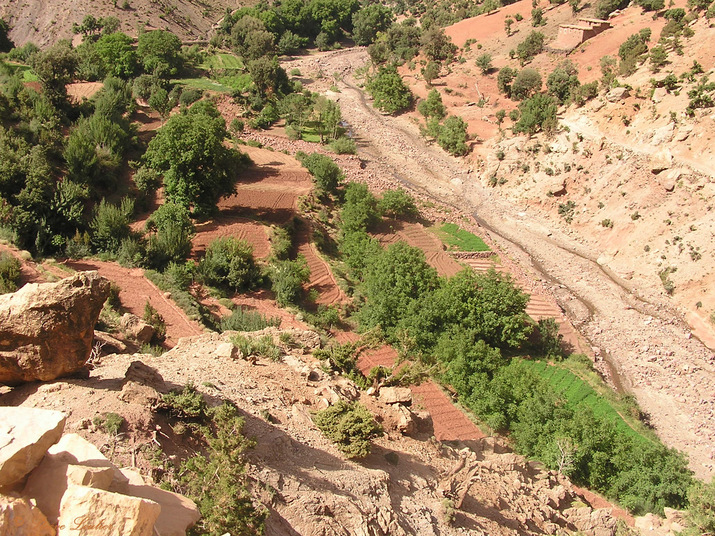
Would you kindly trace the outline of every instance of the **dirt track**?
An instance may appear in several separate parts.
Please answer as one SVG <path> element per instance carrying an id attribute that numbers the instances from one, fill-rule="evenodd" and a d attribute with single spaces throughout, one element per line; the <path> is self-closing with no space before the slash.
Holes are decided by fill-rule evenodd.
<path id="1" fill-rule="evenodd" d="M 404 117 L 384 117 L 369 106 L 351 73 L 366 61 L 365 50 L 353 49 L 303 59 L 292 63 L 306 75 L 317 70 L 340 74 L 340 94 L 333 94 L 361 144 L 361 156 L 379 164 L 385 171 L 384 180 L 396 180 L 425 192 L 476 217 L 486 237 L 498 243 L 506 255 L 516 261 L 537 289 L 552 293 L 589 341 L 597 355 L 604 356 L 612 363 L 623 386 L 637 397 L 642 408 L 651 415 L 651 421 L 666 444 L 689 453 L 692 469 L 702 478 L 712 476 L 715 438 L 712 394 L 715 390 L 714 355 L 698 341 L 693 339 L 689 329 L 666 304 L 643 301 L 627 287 L 625 282 L 604 270 L 595 260 L 595 255 L 567 237 L 553 232 L 547 225 L 483 187 L 461 162 L 424 143 L 415 126 Z"/>

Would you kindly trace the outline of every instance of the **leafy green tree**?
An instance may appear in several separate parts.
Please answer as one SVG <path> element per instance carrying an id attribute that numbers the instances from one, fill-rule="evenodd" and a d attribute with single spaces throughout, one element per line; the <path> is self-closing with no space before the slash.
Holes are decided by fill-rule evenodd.
<path id="1" fill-rule="evenodd" d="M 549 75 L 546 82 L 548 94 L 556 98 L 561 103 L 568 101 L 571 97 L 572 93 L 576 91 L 580 85 L 578 78 L 578 73 L 576 68 L 570 60 L 565 60 L 557 65 L 557 66 Z"/>
<path id="2" fill-rule="evenodd" d="M 668 54 L 666 50 L 661 44 L 652 48 L 649 55 L 651 66 L 651 72 L 657 72 L 668 63 Z"/>
<path id="3" fill-rule="evenodd" d="M 533 30 L 525 39 L 525 40 L 518 44 L 516 52 L 517 56 L 523 64 L 532 60 L 537 55 L 543 51 L 545 38 L 544 34 Z"/>
<path id="4" fill-rule="evenodd" d="M 68 41 L 60 41 L 47 50 L 34 54 L 31 59 L 31 65 L 41 84 L 45 94 L 56 109 L 61 109 L 68 106 L 66 85 L 73 81 L 76 72 L 78 60 L 76 53 Z"/>
<path id="5" fill-rule="evenodd" d="M 341 230 L 345 233 L 370 230 L 381 220 L 376 198 L 368 189 L 365 184 L 351 182 L 346 185 L 345 192 L 345 201 L 340 214 L 341 222 Z"/>
<path id="6" fill-rule="evenodd" d="M 137 56 L 133 46 L 132 38 L 120 32 L 101 36 L 94 45 L 94 48 L 106 67 L 108 72 L 113 75 L 127 80 L 133 76 L 137 68 Z"/>
<path id="7" fill-rule="evenodd" d="M 144 165 L 162 175 L 167 199 L 189 208 L 195 217 L 215 213 L 216 204 L 220 197 L 233 193 L 237 172 L 244 164 L 246 157 L 237 151 L 225 147 L 223 143 L 228 136 L 224 120 L 213 103 L 201 101 L 181 113 L 171 117 L 151 141 L 143 158 Z"/>
<path id="8" fill-rule="evenodd" d="M 383 32 L 389 28 L 393 22 L 394 16 L 391 9 L 380 4 L 370 4 L 353 14 L 352 18 L 353 28 L 353 38 L 356 44 L 362 46 L 369 45 L 373 43 L 379 32 Z"/>
<path id="9" fill-rule="evenodd" d="M 537 94 L 522 102 L 519 106 L 520 114 L 519 119 L 513 127 L 514 132 L 526 133 L 531 135 L 541 131 L 548 133 L 555 131 L 557 124 L 557 105 L 555 99 L 549 95 Z"/>
<path id="10" fill-rule="evenodd" d="M 309 281 L 310 275 L 310 269 L 305 258 L 301 255 L 295 260 L 277 260 L 272 263 L 269 270 L 269 275 L 271 282 L 271 287 L 276 296 L 276 300 L 281 306 L 297 305 L 300 301 L 303 295 L 303 285 Z"/>
<path id="11" fill-rule="evenodd" d="M 531 14 L 532 16 L 532 26 L 535 27 L 541 26 L 546 24 L 544 17 L 544 13 L 542 8 L 532 8 Z"/>
<path id="12" fill-rule="evenodd" d="M 302 164 L 312 175 L 318 189 L 329 194 L 334 193 L 341 184 L 344 179 L 344 174 L 337 164 L 328 156 L 317 153 L 312 153 L 309 155 L 299 155 Z"/>
<path id="13" fill-rule="evenodd" d="M 425 55 L 429 60 L 436 61 L 447 61 L 449 64 L 453 59 L 457 49 L 456 45 L 451 41 L 450 37 L 446 35 L 443 29 L 436 25 L 432 25 L 431 27 L 422 33 L 421 40 L 422 49 Z"/>
<path id="14" fill-rule="evenodd" d="M 93 245 L 98 251 L 105 252 L 116 252 L 118 251 L 122 241 L 130 236 L 130 229 L 129 225 L 134 211 L 134 202 L 128 198 L 124 198 L 119 205 L 114 205 L 107 202 L 104 198 L 95 209 L 95 215 L 90 225 L 91 233 L 91 241 Z"/>
<path id="15" fill-rule="evenodd" d="M 532 68 L 525 68 L 518 73 L 511 85 L 511 98 L 518 100 L 523 100 L 528 97 L 541 90 L 542 84 L 542 80 L 541 76 L 537 70 Z"/>
<path id="16" fill-rule="evenodd" d="M 233 291 L 242 291 L 254 289 L 261 281 L 260 271 L 254 260 L 252 246 L 245 241 L 232 237 L 222 237 L 214 240 L 208 245 L 204 257 L 200 260 L 198 268 L 201 275 L 208 284 L 229 289 Z"/>
<path id="17" fill-rule="evenodd" d="M 397 189 L 391 189 L 384 192 L 378 202 L 378 210 L 387 216 L 394 218 L 410 218 L 418 215 L 418 210 L 413 197 L 401 187 Z"/>
<path id="18" fill-rule="evenodd" d="M 231 32 L 231 39 L 237 53 L 247 60 L 255 60 L 264 56 L 273 55 L 275 48 L 275 36 L 267 30 L 263 21 L 255 17 L 249 16 L 243 17 L 236 22 Z"/>
<path id="19" fill-rule="evenodd" d="M 194 227 L 188 210 L 184 206 L 168 202 L 163 204 L 155 210 L 147 221 L 146 227 L 150 234 L 147 252 L 148 259 L 153 268 L 162 269 L 171 262 L 181 262 L 191 253 L 192 244 L 191 240 L 194 232 Z"/>
<path id="20" fill-rule="evenodd" d="M 338 403 L 316 413 L 313 418 L 316 425 L 348 458 L 362 458 L 368 455 L 371 449 L 370 439 L 377 436 L 382 432 L 382 428 L 376 421 L 368 409 L 357 401 L 351 403 L 340 400 Z"/>
<path id="21" fill-rule="evenodd" d="M 316 100 L 315 107 L 315 111 L 317 115 L 317 131 L 320 137 L 320 142 L 325 143 L 326 139 L 337 139 L 339 130 L 342 119 L 340 107 L 337 103 L 323 96 L 319 96 Z"/>
<path id="22" fill-rule="evenodd" d="M 600 67 L 602 74 L 601 83 L 604 88 L 610 88 L 616 76 L 617 66 L 617 60 L 612 56 L 607 55 L 601 58 L 600 63 Z"/>
<path id="23" fill-rule="evenodd" d="M 369 79 L 366 88 L 368 92 L 373 97 L 375 107 L 387 113 L 392 114 L 405 110 L 412 104 L 412 94 L 407 86 L 402 79 L 394 66 L 388 67 L 380 67 L 377 74 Z"/>
<path id="24" fill-rule="evenodd" d="M 153 74 L 161 78 L 168 78 L 177 74 L 182 67 L 183 62 L 180 54 L 181 48 L 181 41 L 177 36 L 170 32 L 162 30 L 153 30 L 139 35 L 137 49 L 137 56 L 143 67 L 145 72 L 149 74 Z"/>
<path id="25" fill-rule="evenodd" d="M 703 534 L 711 534 L 715 533 L 715 480 L 711 479 L 710 483 L 695 482 L 690 488 L 688 492 L 688 499 L 689 505 L 686 514 L 686 519 L 689 526 L 683 533 L 682 531 L 683 536 L 699 536 Z"/>
<path id="26" fill-rule="evenodd" d="M 4 19 L 0 18 L 0 53 L 4 52 L 8 52 L 14 48 L 14 44 L 9 37 L 10 27 Z"/>
<path id="27" fill-rule="evenodd" d="M 382 248 L 377 240 L 373 238 L 364 231 L 355 231 L 357 232 L 342 233 L 339 245 L 339 250 L 342 258 L 349 267 L 356 278 L 362 279 L 365 271 L 372 263 L 372 260 L 382 252 Z"/>
<path id="28" fill-rule="evenodd" d="M 462 156 L 468 153 L 469 149 L 465 142 L 468 138 L 466 122 L 460 116 L 448 116 L 440 130 L 437 140 L 440 146 L 449 153 L 455 156 Z"/>
<path id="29" fill-rule="evenodd" d="M 392 245 L 375 257 L 365 270 L 363 290 L 367 302 L 358 313 L 359 322 L 365 329 L 380 326 L 390 335 L 394 334 L 395 328 L 406 313 L 411 303 L 436 287 L 438 282 L 436 270 L 427 264 L 424 254 L 420 249 L 412 247 L 402 241 Z"/>
<path id="30" fill-rule="evenodd" d="M 440 119 L 440 120 L 446 116 L 446 109 L 442 101 L 441 95 L 438 90 L 432 89 L 429 93 L 426 100 L 420 101 L 417 107 L 419 113 L 427 119 L 434 118 Z"/>
<path id="31" fill-rule="evenodd" d="M 479 67 L 481 72 L 485 75 L 489 73 L 492 69 L 492 54 L 484 53 L 479 56 L 476 60 L 476 66 Z"/>
<path id="32" fill-rule="evenodd" d="M 284 69 L 280 66 L 276 57 L 268 57 L 264 56 L 248 62 L 248 71 L 259 95 L 264 97 L 271 93 L 275 94 L 290 93 L 288 77 Z"/>
<path id="33" fill-rule="evenodd" d="M 441 65 L 439 62 L 431 61 L 421 70 L 424 80 L 430 88 L 434 79 L 438 78 L 441 70 Z"/>
<path id="34" fill-rule="evenodd" d="M 497 77 L 497 83 L 499 92 L 504 94 L 508 97 L 512 96 L 511 95 L 512 85 L 513 79 L 517 76 L 518 72 L 517 70 L 507 66 L 499 70 Z"/>

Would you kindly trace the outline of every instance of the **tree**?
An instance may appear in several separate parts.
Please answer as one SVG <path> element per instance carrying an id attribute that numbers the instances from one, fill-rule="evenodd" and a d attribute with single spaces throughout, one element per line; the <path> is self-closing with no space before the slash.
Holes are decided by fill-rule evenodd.
<path id="1" fill-rule="evenodd" d="M 469 149 L 466 144 L 467 136 L 467 124 L 461 117 L 455 116 L 448 116 L 443 125 L 438 136 L 437 141 L 442 148 L 454 156 L 462 156 L 468 153 Z"/>
<path id="2" fill-rule="evenodd" d="M 432 81 L 437 78 L 438 78 L 441 70 L 441 64 L 438 62 L 430 61 L 421 71 L 426 83 L 428 87 L 432 87 Z"/>
<path id="3" fill-rule="evenodd" d="M 205 255 L 199 263 L 199 272 L 207 283 L 235 291 L 250 290 L 259 284 L 261 279 L 260 270 L 255 263 L 252 246 L 243 240 L 232 237 L 222 237 L 214 240 L 207 247 Z"/>
<path id="4" fill-rule="evenodd" d="M 134 202 L 128 198 L 124 198 L 120 205 L 114 205 L 107 203 L 104 198 L 95 209 L 95 215 L 90 225 L 92 233 L 91 239 L 92 243 L 98 251 L 107 252 L 116 252 L 119 248 L 122 240 L 130 236 L 130 229 L 129 225 L 134 209 Z"/>
<path id="5" fill-rule="evenodd" d="M 213 103 L 202 101 L 194 104 L 191 108 L 171 117 L 151 141 L 143 158 L 144 165 L 162 175 L 167 199 L 190 209 L 195 217 L 214 213 L 219 198 L 233 193 L 237 172 L 243 165 L 246 159 L 242 154 L 223 145 L 223 141 L 228 135 L 225 122 Z"/>
<path id="6" fill-rule="evenodd" d="M 564 103 L 571 97 L 573 92 L 577 90 L 580 85 L 576 68 L 570 60 L 565 60 L 559 64 L 549 75 L 546 83 L 548 93 L 557 99 L 560 103 Z"/>
<path id="7" fill-rule="evenodd" d="M 389 114 L 393 114 L 406 109 L 412 104 L 412 94 L 409 89 L 405 84 L 394 66 L 388 67 L 381 67 L 376 75 L 370 78 L 367 84 L 366 88 L 368 92 L 373 97 L 375 107 Z"/>
<path id="8" fill-rule="evenodd" d="M 254 17 L 247 15 L 238 20 L 231 31 L 231 39 L 238 54 L 247 60 L 255 60 L 264 56 L 273 55 L 275 48 L 275 36 L 267 30 L 263 21 Z"/>
<path id="9" fill-rule="evenodd" d="M 480 68 L 481 72 L 485 75 L 489 73 L 492 69 L 492 58 L 491 54 L 485 53 L 479 56 L 476 60 L 476 66 Z"/>
<path id="10" fill-rule="evenodd" d="M 668 63 L 668 54 L 666 50 L 661 44 L 652 48 L 650 53 L 651 72 L 657 72 Z"/>
<path id="11" fill-rule="evenodd" d="M 345 189 L 345 201 L 340 214 L 341 224 L 341 229 L 343 233 L 350 233 L 358 231 L 369 231 L 381 220 L 376 198 L 368 189 L 366 185 L 359 183 L 349 183 Z"/>
<path id="12" fill-rule="evenodd" d="M 313 153 L 309 155 L 305 155 L 300 158 L 302 164 L 311 173 L 318 188 L 322 191 L 329 193 L 334 193 L 344 179 L 344 174 L 337 164 L 328 156 L 317 153 Z"/>
<path id="13" fill-rule="evenodd" d="M 150 234 L 147 255 L 149 261 L 154 268 L 162 269 L 171 262 L 181 262 L 191 253 L 192 244 L 191 240 L 194 232 L 194 227 L 188 210 L 183 206 L 171 202 L 167 202 L 158 207 L 147 221 L 146 227 Z"/>
<path id="14" fill-rule="evenodd" d="M 316 101 L 315 108 L 317 115 L 317 130 L 320 137 L 320 142 L 325 143 L 325 138 L 336 139 L 342 119 L 340 107 L 337 103 L 323 96 L 319 96 Z"/>
<path id="15" fill-rule="evenodd" d="M 408 218 L 416 216 L 419 213 L 413 197 L 403 189 L 386 190 L 378 202 L 378 209 L 385 215 L 394 218 Z"/>
<path id="16" fill-rule="evenodd" d="M 68 105 L 66 86 L 74 79 L 78 61 L 76 53 L 72 48 L 69 41 L 60 41 L 52 47 L 42 52 L 39 52 L 32 56 L 31 66 L 37 75 L 45 94 L 56 109 L 60 109 Z"/>
<path id="17" fill-rule="evenodd" d="M 303 293 L 303 285 L 309 281 L 310 275 L 310 269 L 304 256 L 300 255 L 296 260 L 277 260 L 272 263 L 269 270 L 269 276 L 271 280 L 271 287 L 276 297 L 276 301 L 282 306 L 297 305 L 299 302 Z"/>
<path id="18" fill-rule="evenodd" d="M 604 88 L 610 88 L 612 84 L 615 79 L 616 75 L 617 60 L 612 56 L 607 55 L 601 58 L 600 63 L 600 67 L 602 74 L 601 83 Z"/>
<path id="19" fill-rule="evenodd" d="M 249 73 L 258 93 L 261 97 L 265 97 L 270 93 L 289 93 L 289 83 L 287 75 L 275 56 L 270 57 L 264 56 L 259 58 L 249 61 L 247 66 Z"/>
<path id="20" fill-rule="evenodd" d="M 383 32 L 389 28 L 393 21 L 394 17 L 391 9 L 378 3 L 367 5 L 352 15 L 353 28 L 352 36 L 357 45 L 364 46 L 369 45 L 374 42 L 379 32 Z"/>
<path id="21" fill-rule="evenodd" d="M 518 100 L 524 100 L 524 99 L 541 90 L 542 83 L 542 79 L 539 73 L 536 69 L 526 68 L 518 73 L 511 86 L 511 98 Z"/>
<path id="22" fill-rule="evenodd" d="M 527 62 L 532 60 L 535 56 L 543 51 L 545 36 L 541 32 L 532 31 L 525 39 L 524 41 L 518 44 L 516 52 L 518 57 L 521 61 L 522 65 Z"/>
<path id="23" fill-rule="evenodd" d="M 512 83 L 518 72 L 516 69 L 506 66 L 499 70 L 497 77 L 497 83 L 499 92 L 504 94 L 508 97 L 512 96 L 511 95 L 512 87 Z"/>
<path id="24" fill-rule="evenodd" d="M 537 94 L 524 101 L 519 105 L 520 117 L 518 121 L 513 127 L 514 132 L 526 133 L 531 135 L 541 131 L 548 133 L 552 132 L 556 129 L 557 123 L 557 105 L 555 99 L 549 95 Z"/>
<path id="25" fill-rule="evenodd" d="M 424 253 L 420 249 L 412 247 L 402 241 L 392 245 L 375 257 L 365 270 L 363 290 L 367 301 L 357 316 L 361 325 L 366 328 L 380 326 L 390 335 L 394 335 L 395 328 L 407 311 L 410 303 L 436 287 L 438 282 L 436 270 L 427 264 Z"/>
<path id="26" fill-rule="evenodd" d="M 451 41 L 450 37 L 446 35 L 443 29 L 436 25 L 432 25 L 428 30 L 424 31 L 421 38 L 422 50 L 428 59 L 434 61 L 447 61 L 449 64 L 453 59 L 457 49 L 456 45 Z"/>
<path id="27" fill-rule="evenodd" d="M 4 52 L 8 52 L 14 48 L 14 44 L 9 37 L 10 27 L 4 19 L 0 18 L 0 53 Z"/>
<path id="28" fill-rule="evenodd" d="M 179 38 L 171 32 L 160 30 L 153 30 L 139 35 L 137 49 L 137 55 L 139 60 L 142 64 L 145 72 L 149 74 L 153 74 L 161 78 L 168 78 L 177 74 L 181 68 L 183 63 L 180 55 L 181 46 L 181 42 Z"/>
<path id="29" fill-rule="evenodd" d="M 137 67 L 137 58 L 132 39 L 125 34 L 118 32 L 103 36 L 94 44 L 94 48 L 102 60 L 108 72 L 113 75 L 125 79 L 130 79 L 134 74 Z"/>
<path id="30" fill-rule="evenodd" d="M 541 26 L 546 24 L 543 15 L 544 13 L 542 8 L 536 8 L 532 9 L 531 13 L 532 17 L 532 26 L 535 27 Z"/>
<path id="31" fill-rule="evenodd" d="M 435 118 L 440 120 L 446 116 L 446 109 L 442 101 L 441 94 L 436 89 L 432 89 L 429 93 L 426 100 L 420 101 L 417 107 L 420 114 L 424 116 L 426 119 Z"/>

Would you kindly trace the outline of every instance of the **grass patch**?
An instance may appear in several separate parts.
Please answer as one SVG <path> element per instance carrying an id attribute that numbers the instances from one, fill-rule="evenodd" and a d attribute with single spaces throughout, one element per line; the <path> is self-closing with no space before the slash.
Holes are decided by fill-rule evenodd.
<path id="1" fill-rule="evenodd" d="M 250 74 L 246 73 L 236 74 L 217 77 L 216 79 L 219 84 L 232 90 L 246 91 L 253 83 Z"/>
<path id="2" fill-rule="evenodd" d="M 171 80 L 172 83 L 181 85 L 185 87 L 224 93 L 230 93 L 234 90 L 232 88 L 204 77 L 199 78 L 193 78 L 175 79 Z"/>
<path id="3" fill-rule="evenodd" d="M 472 233 L 460 228 L 456 224 L 450 223 L 445 223 L 439 227 L 431 229 L 450 250 L 457 251 L 475 252 L 484 251 L 489 251 L 490 249 L 482 239 Z"/>
<path id="4" fill-rule="evenodd" d="M 619 395 L 606 386 L 597 374 L 582 357 L 571 356 L 565 361 L 555 364 L 542 361 L 525 361 L 537 374 L 549 382 L 555 392 L 565 398 L 569 406 L 575 409 L 581 406 L 585 406 L 591 409 L 596 417 L 601 417 L 611 422 L 614 426 L 629 435 L 639 439 L 651 442 L 656 442 L 652 432 L 648 430 L 638 418 L 640 411 L 631 397 L 624 397 Z"/>
<path id="5" fill-rule="evenodd" d="M 218 53 L 207 57 L 198 67 L 205 70 L 241 70 L 245 69 L 245 66 L 240 58 L 232 54 L 226 53 Z"/>

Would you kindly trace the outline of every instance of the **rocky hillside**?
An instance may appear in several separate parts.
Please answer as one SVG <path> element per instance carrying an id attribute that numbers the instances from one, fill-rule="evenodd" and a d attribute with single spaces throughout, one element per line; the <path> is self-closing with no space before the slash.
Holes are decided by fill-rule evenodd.
<path id="1" fill-rule="evenodd" d="M 141 0 L 100 0 L 93 2 L 84 2 L 76 0 L 64 0 L 60 2 L 47 0 L 30 0 L 19 2 L 12 0 L 1 0 L 0 5 L 0 15 L 11 27 L 10 37 L 18 47 L 32 41 L 42 48 L 62 39 L 73 39 L 72 24 L 80 24 L 86 15 L 98 17 L 116 17 L 121 23 L 120 30 L 135 37 L 141 28 L 170 30 L 184 41 L 206 40 L 212 27 L 222 16 L 227 8 L 233 9 L 240 4 L 237 0 L 209 0 L 205 1 L 187 0 L 161 0 L 157 1 Z"/>

